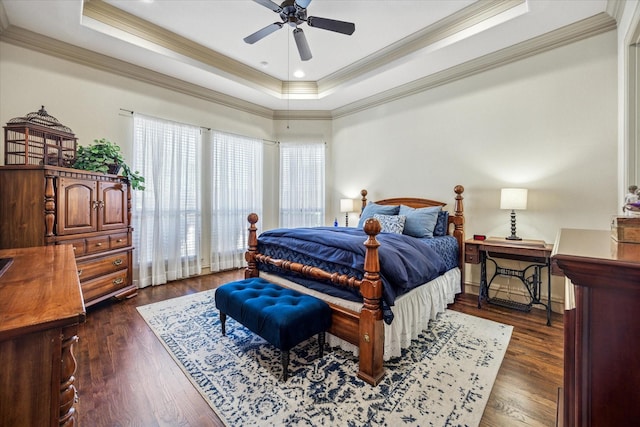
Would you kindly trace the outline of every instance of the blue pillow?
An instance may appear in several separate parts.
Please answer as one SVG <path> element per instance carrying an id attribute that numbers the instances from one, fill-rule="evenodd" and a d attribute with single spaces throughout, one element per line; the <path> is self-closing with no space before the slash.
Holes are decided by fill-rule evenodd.
<path id="1" fill-rule="evenodd" d="M 399 234 L 402 234 L 403 232 L 406 219 L 406 216 L 402 215 L 390 215 L 374 214 L 374 218 L 379 221 L 382 228 L 381 231 L 384 232 Z"/>
<path id="2" fill-rule="evenodd" d="M 403 234 L 419 238 L 426 237 L 433 237 L 434 228 L 435 228 L 439 212 L 443 209 L 439 206 L 415 209 L 404 205 L 400 205 L 399 214 L 407 217 L 405 223 Z"/>
<path id="3" fill-rule="evenodd" d="M 448 229 L 448 220 L 449 212 L 445 210 L 441 210 L 438 214 L 438 218 L 434 229 L 433 236 L 436 237 L 446 236 Z"/>
<path id="4" fill-rule="evenodd" d="M 368 202 L 364 209 L 362 213 L 358 224 L 358 228 L 363 228 L 365 222 L 368 218 L 372 218 L 375 214 L 388 215 L 398 215 L 400 207 L 399 205 L 380 205 L 373 202 Z"/>

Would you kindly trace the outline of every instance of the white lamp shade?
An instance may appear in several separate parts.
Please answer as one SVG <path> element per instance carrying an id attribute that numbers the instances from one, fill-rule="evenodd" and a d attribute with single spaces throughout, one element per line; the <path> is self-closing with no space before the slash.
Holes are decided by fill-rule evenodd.
<path id="1" fill-rule="evenodd" d="M 354 210 L 354 206 L 353 199 L 341 199 L 340 202 L 340 212 L 346 213 L 355 211 Z"/>
<path id="2" fill-rule="evenodd" d="M 505 188 L 501 190 L 501 196 L 500 207 L 501 209 L 520 210 L 525 210 L 527 207 L 527 202 L 528 190 L 520 188 Z"/>

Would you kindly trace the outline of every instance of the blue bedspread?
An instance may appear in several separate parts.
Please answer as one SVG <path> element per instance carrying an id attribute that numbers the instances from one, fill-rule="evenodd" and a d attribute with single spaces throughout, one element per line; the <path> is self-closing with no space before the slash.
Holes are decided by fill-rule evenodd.
<path id="1" fill-rule="evenodd" d="M 363 275 L 365 248 L 364 243 L 368 237 L 362 229 L 342 227 L 317 227 L 311 228 L 276 229 L 262 233 L 258 240 L 258 251 L 262 254 L 318 267 L 328 271 L 337 271 L 343 274 L 352 275 L 361 279 Z M 396 297 L 441 275 L 452 267 L 450 259 L 456 260 L 457 242 L 452 237 L 425 239 L 421 239 L 399 234 L 381 233 L 375 237 L 380 242 L 379 253 L 381 279 L 383 283 L 383 307 L 387 308 L 393 305 Z M 287 278 L 316 290 L 335 296 L 356 301 L 363 300 L 358 293 L 351 290 L 303 278 L 293 273 L 286 273 Z M 433 244 L 437 239 L 445 239 L 438 243 L 446 242 L 445 247 L 449 248 L 445 257 L 432 248 L 443 246 Z M 281 273 L 276 267 L 260 265 L 261 270 Z M 390 322 L 392 314 L 389 310 L 385 310 L 385 320 Z"/>

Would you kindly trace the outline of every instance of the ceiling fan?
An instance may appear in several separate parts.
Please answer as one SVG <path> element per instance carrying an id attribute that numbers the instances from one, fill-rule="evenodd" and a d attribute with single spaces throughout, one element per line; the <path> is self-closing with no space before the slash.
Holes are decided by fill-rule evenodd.
<path id="1" fill-rule="evenodd" d="M 355 27 L 354 23 L 347 22 L 324 18 L 311 16 L 307 17 L 307 8 L 311 0 L 285 0 L 279 5 L 269 0 L 252 0 L 255 2 L 279 14 L 283 22 L 277 22 L 269 25 L 244 38 L 245 43 L 252 44 L 281 28 L 286 24 L 294 27 L 293 34 L 302 62 L 313 58 L 303 31 L 303 30 L 297 26 L 305 22 L 310 26 L 349 35 L 353 34 Z"/>

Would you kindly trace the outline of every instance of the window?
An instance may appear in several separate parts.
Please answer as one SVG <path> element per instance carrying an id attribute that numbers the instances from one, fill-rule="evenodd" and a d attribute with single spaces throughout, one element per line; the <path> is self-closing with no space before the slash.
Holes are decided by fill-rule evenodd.
<path id="1" fill-rule="evenodd" d="M 200 128 L 192 126 L 134 114 L 134 151 L 132 167 L 145 177 L 145 191 L 133 191 L 133 198 L 134 258 L 134 271 L 138 287 L 159 284 L 201 273 L 200 237 L 201 233 L 201 176 L 200 172 L 201 144 Z"/>
<path id="2" fill-rule="evenodd" d="M 324 225 L 325 209 L 325 145 L 321 143 L 300 144 L 294 143 L 280 143 L 280 227 L 311 227 Z"/>
<path id="3" fill-rule="evenodd" d="M 244 254 L 248 246 L 247 237 L 247 215 L 256 212 L 260 217 L 262 212 L 263 158 L 263 144 L 262 140 L 213 131 L 210 138 L 211 146 L 210 158 L 212 198 L 211 213 L 211 249 L 210 264 L 212 272 L 244 266 Z"/>

